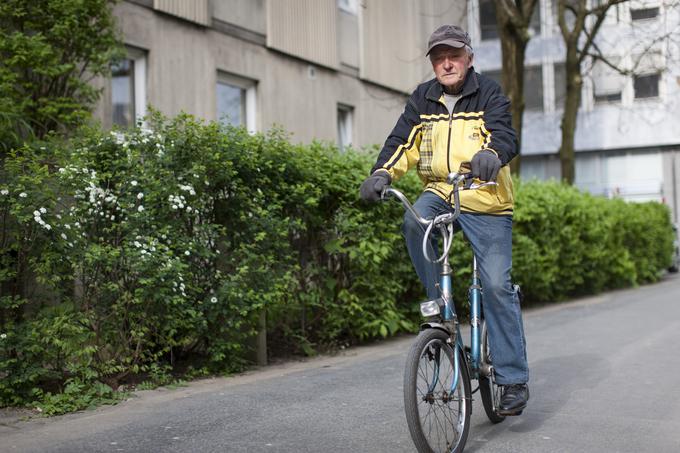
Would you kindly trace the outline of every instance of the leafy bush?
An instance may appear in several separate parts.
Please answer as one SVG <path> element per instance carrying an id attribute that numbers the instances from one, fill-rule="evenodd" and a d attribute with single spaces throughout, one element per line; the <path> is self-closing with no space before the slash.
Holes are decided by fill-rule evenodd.
<path id="1" fill-rule="evenodd" d="M 123 49 L 121 36 L 116 29 L 111 0 L 3 0 L 0 4 L 0 82 L 0 152 L 7 151 L 24 140 L 34 137 L 43 138 L 48 132 L 58 130 L 64 131 L 82 123 L 87 119 L 101 91 L 89 83 L 93 77 L 110 74 L 110 61 L 121 56 Z"/>
<path id="2" fill-rule="evenodd" d="M 198 375 L 242 369 L 252 356 L 255 333 L 265 318 L 270 355 L 302 354 L 418 329 L 418 305 L 423 293 L 408 258 L 400 230 L 403 209 L 396 201 L 368 207 L 358 200 L 358 187 L 373 162 L 372 153 L 339 152 L 332 145 L 291 145 L 282 131 L 252 136 L 242 130 L 197 122 L 187 115 L 170 120 L 154 114 L 146 129 L 107 133 L 89 129 L 67 142 L 53 141 L 17 149 L 5 161 L 0 179 L 0 405 L 33 404 L 52 414 L 115 399 L 115 389 L 135 381 L 146 388 L 174 381 L 176 373 Z M 670 229 L 667 208 L 655 203 L 631 204 L 592 197 L 560 184 L 518 183 L 515 223 L 514 278 L 522 284 L 530 301 L 543 302 L 654 280 L 670 260 Z M 455 293 L 460 314 L 466 314 L 465 297 L 472 253 L 459 236 L 454 244 Z M 398 183 L 413 201 L 422 187 L 412 173 Z"/>
<path id="3" fill-rule="evenodd" d="M 573 296 L 597 293 L 605 289 L 623 287 L 657 280 L 671 262 L 672 236 L 669 207 L 658 203 L 627 203 L 619 199 L 610 200 L 583 193 L 572 187 L 558 183 L 533 181 L 516 184 L 516 207 L 514 217 L 513 256 L 513 276 L 522 286 L 529 302 L 549 302 Z"/>

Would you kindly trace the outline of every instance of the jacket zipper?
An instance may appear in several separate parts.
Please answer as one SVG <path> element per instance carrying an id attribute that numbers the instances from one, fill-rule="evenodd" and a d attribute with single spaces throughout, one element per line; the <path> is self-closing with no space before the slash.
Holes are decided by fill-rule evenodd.
<path id="1" fill-rule="evenodd" d="M 451 173 L 450 160 L 450 144 L 452 125 L 452 113 L 450 113 L 449 116 L 448 134 L 447 143 L 447 167 L 449 175 Z"/>

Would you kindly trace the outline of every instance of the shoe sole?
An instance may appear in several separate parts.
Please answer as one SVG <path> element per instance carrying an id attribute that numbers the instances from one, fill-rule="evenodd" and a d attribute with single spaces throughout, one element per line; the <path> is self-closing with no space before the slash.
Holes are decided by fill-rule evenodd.
<path id="1" fill-rule="evenodd" d="M 496 411 L 497 415 L 502 416 L 516 416 L 521 415 L 523 411 L 526 407 L 526 403 L 525 405 L 515 409 L 511 411 L 506 411 L 498 410 Z"/>

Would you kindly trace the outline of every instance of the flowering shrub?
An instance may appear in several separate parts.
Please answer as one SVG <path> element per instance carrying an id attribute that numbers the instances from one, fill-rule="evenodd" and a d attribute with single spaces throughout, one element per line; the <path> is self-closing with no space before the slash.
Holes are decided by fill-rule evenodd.
<path id="1" fill-rule="evenodd" d="M 90 130 L 67 142 L 53 141 L 17 149 L 3 162 L 0 185 L 0 405 L 34 403 L 49 413 L 76 409 L 114 398 L 119 385 L 144 379 L 167 382 L 169 372 L 227 372 L 242 368 L 252 356 L 253 337 L 265 317 L 269 354 L 314 353 L 319 349 L 416 330 L 422 293 L 399 233 L 403 209 L 396 201 L 368 207 L 358 200 L 358 189 L 374 157 L 323 145 L 293 146 L 280 130 L 253 136 L 242 130 L 201 123 L 183 115 L 170 121 L 155 114 L 144 128 L 112 133 Z M 656 279 L 670 262 L 671 236 L 667 208 L 656 203 L 637 205 L 595 198 L 559 184 L 519 183 L 515 216 L 514 279 L 522 284 L 529 300 L 542 302 Z M 459 236 L 454 244 L 455 300 L 464 302 L 472 255 Z M 410 174 L 398 183 L 412 201 L 422 188 L 416 175 Z M 458 302 L 459 313 L 464 315 L 468 307 Z"/>
<path id="2" fill-rule="evenodd" d="M 355 190 L 369 167 L 367 158 L 356 154 L 340 155 L 332 146 L 292 146 L 281 132 L 252 136 L 239 129 L 221 129 L 215 124 L 204 125 L 182 115 L 171 122 L 155 115 L 146 129 L 107 133 L 91 130 L 65 144 L 57 141 L 16 150 L 4 163 L 0 203 L 3 257 L 0 277 L 3 287 L 0 311 L 0 402 L 7 404 L 56 400 L 50 392 L 94 387 L 101 396 L 102 384 L 114 389 L 135 375 L 147 375 L 152 369 L 191 362 L 203 370 L 228 371 L 241 368 L 249 357 L 261 313 L 265 310 L 271 353 L 314 352 L 317 348 L 390 334 L 415 327 L 398 301 L 416 283 L 403 247 L 392 246 L 399 241 L 400 208 L 394 204 L 367 211 L 358 201 Z M 387 228 L 366 228 L 366 224 L 382 222 L 387 210 L 392 220 Z M 406 181 L 417 191 L 412 177 Z M 391 271 L 382 275 L 389 262 Z"/>

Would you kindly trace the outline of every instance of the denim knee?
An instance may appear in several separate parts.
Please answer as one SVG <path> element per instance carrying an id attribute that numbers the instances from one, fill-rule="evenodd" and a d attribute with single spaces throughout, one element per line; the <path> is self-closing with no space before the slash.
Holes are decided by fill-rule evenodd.
<path id="1" fill-rule="evenodd" d="M 403 218 L 402 229 L 402 233 L 405 238 L 422 236 L 422 227 L 416 219 L 408 212 L 406 212 Z"/>
<path id="2" fill-rule="evenodd" d="M 510 296 L 512 297 L 513 290 L 511 284 L 500 276 L 502 278 L 493 278 L 483 283 L 483 291 L 487 298 L 488 299 L 492 298 L 499 301 L 508 300 L 507 297 Z"/>

